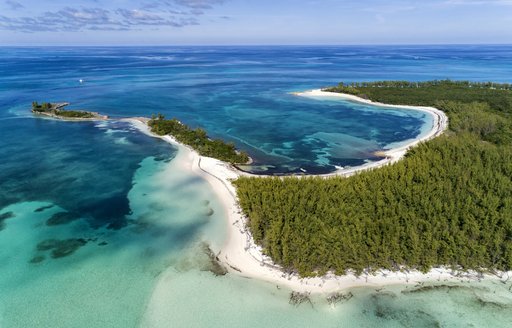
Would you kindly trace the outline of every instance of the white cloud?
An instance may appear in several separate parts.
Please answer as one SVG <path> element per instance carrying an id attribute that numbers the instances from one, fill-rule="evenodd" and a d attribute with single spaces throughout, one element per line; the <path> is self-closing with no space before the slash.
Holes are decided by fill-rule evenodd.
<path id="1" fill-rule="evenodd" d="M 25 32 L 50 31 L 110 30 L 123 30 L 138 29 L 145 26 L 160 27 L 181 27 L 200 24 L 196 16 L 202 15 L 204 11 L 212 9 L 214 5 L 221 4 L 225 0 L 151 0 L 131 2 L 132 8 L 107 9 L 86 7 L 67 7 L 54 11 L 45 12 L 33 17 L 19 16 L 0 15 L 0 30 L 13 30 Z M 24 9 L 23 5 L 13 0 L 6 0 L 5 3 L 13 10 Z"/>

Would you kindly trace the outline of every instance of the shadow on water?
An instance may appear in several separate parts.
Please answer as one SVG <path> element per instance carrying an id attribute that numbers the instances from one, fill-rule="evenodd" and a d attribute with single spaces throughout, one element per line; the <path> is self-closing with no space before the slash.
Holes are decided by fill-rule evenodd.
<path id="1" fill-rule="evenodd" d="M 131 213 L 127 196 L 132 187 L 132 176 L 142 159 L 155 155 L 160 159 L 172 159 L 176 150 L 162 141 L 152 139 L 137 133 L 129 134 L 130 146 L 117 145 L 111 142 L 107 135 L 90 122 L 70 123 L 46 120 L 22 119 L 2 123 L 2 140 L 0 144 L 0 155 L 3 159 L 0 163 L 0 208 L 23 201 L 45 201 L 56 204 L 72 213 L 79 213 L 82 218 L 86 218 L 93 228 L 119 229 L 127 225 L 125 217 Z M 21 129 L 27 136 L 19 138 Z M 127 128 L 126 124 L 118 128 Z"/>
<path id="2" fill-rule="evenodd" d="M 45 120 L 11 120 L 2 124 L 3 137 L 0 149 L 0 157 L 5 158 L 0 163 L 0 238 L 8 236 L 10 223 L 18 225 L 17 229 L 22 229 L 21 225 L 31 222 L 23 233 L 31 235 L 31 254 L 25 261 L 35 266 L 69 258 L 76 264 L 87 260 L 93 256 L 101 256 L 107 252 L 109 257 L 130 249 L 138 249 L 141 257 L 147 260 L 164 256 L 185 247 L 198 238 L 199 233 L 209 221 L 208 217 L 214 213 L 205 205 L 204 213 L 199 212 L 202 206 L 194 206 L 194 187 L 203 182 L 199 177 L 181 177 L 174 182 L 170 182 L 169 188 L 180 193 L 180 201 L 171 199 L 167 202 L 148 199 L 147 209 L 134 217 L 128 196 L 135 186 L 132 181 L 143 160 L 151 157 L 156 164 L 165 165 L 175 156 L 175 151 L 168 143 L 136 133 L 128 133 L 129 146 L 114 144 L 104 131 L 114 127 L 107 124 L 103 129 L 88 121 L 75 124 Z M 18 137 L 20 129 L 31 136 L 22 140 Z M 128 129 L 128 125 L 114 122 L 116 129 Z M 173 208 L 184 211 L 191 207 L 191 213 L 173 212 Z M 142 172 L 142 180 L 155 172 Z M 16 213 L 18 204 L 22 213 Z M 183 221 L 183 215 L 190 220 Z M 142 197 L 149 196 L 145 192 Z"/>

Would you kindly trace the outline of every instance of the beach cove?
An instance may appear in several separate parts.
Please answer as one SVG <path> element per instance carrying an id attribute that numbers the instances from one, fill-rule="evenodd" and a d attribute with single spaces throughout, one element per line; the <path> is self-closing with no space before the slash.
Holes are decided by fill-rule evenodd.
<path id="1" fill-rule="evenodd" d="M 226 244 L 216 254 L 220 262 L 224 264 L 231 273 L 265 281 L 303 293 L 319 293 L 326 294 L 345 291 L 357 287 L 380 287 L 396 284 L 418 285 L 427 282 L 457 282 L 480 281 L 484 278 L 506 281 L 512 276 L 512 272 L 498 273 L 494 275 L 482 275 L 476 272 L 458 272 L 448 268 L 435 268 L 426 274 L 416 271 L 393 272 L 386 270 L 382 270 L 375 274 L 337 276 L 332 274 L 314 278 L 302 278 L 295 274 L 286 273 L 268 257 L 263 255 L 261 247 L 257 246 L 246 226 L 246 220 L 237 202 L 236 189 L 230 182 L 242 175 L 266 178 L 261 175 L 254 175 L 238 170 L 230 164 L 211 158 L 201 156 L 192 149 L 179 143 L 171 136 L 163 136 L 162 139 L 178 148 L 178 155 L 176 160 L 189 170 L 209 182 L 217 195 L 224 205 L 228 218 L 228 231 Z M 324 97 L 341 99 L 360 102 L 386 108 L 404 108 L 426 112 L 433 117 L 433 123 L 429 131 L 417 139 L 395 149 L 386 150 L 384 160 L 352 168 L 343 169 L 331 174 L 320 175 L 327 178 L 334 176 L 350 176 L 358 172 L 377 168 L 391 164 L 401 159 L 411 147 L 440 135 L 448 128 L 448 119 L 444 113 L 436 108 L 411 106 L 391 105 L 376 103 L 354 96 L 334 93 L 317 90 L 295 94 L 299 96 L 319 98 Z M 148 119 L 142 118 L 124 119 L 130 122 L 142 132 L 153 137 L 160 137 L 151 133 L 147 125 Z M 304 175 L 298 175 L 297 178 L 308 178 Z"/>

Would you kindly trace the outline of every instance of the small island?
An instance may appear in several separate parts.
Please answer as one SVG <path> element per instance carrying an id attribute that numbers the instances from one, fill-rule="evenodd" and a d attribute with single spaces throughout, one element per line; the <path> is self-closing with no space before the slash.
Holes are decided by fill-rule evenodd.
<path id="1" fill-rule="evenodd" d="M 54 118 L 70 120 L 103 120 L 108 119 L 108 116 L 102 115 L 96 112 L 72 110 L 65 110 L 65 107 L 69 105 L 69 103 L 52 103 L 44 102 L 40 104 L 35 100 L 32 104 L 32 112 L 36 114 L 48 116 Z"/>

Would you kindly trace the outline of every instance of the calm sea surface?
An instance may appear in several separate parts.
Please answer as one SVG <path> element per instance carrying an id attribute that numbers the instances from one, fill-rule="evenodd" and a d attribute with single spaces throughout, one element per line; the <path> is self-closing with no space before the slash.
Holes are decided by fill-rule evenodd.
<path id="1" fill-rule="evenodd" d="M 160 112 L 192 126 L 205 128 L 211 136 L 230 140 L 256 160 L 248 170 L 258 173 L 331 172 L 339 166 L 353 166 L 375 159 L 374 152 L 422 135 L 432 122 L 424 113 L 407 110 L 392 110 L 341 101 L 311 99 L 294 96 L 289 93 L 332 85 L 341 82 L 395 79 L 416 81 L 447 78 L 480 81 L 512 82 L 512 46 L 443 46 L 415 47 L 376 47 L 237 47 L 75 48 L 0 48 L 0 327 L 400 327 L 508 327 L 512 319 L 511 282 L 460 283 L 450 287 L 440 280 L 438 287 L 410 293 L 412 287 L 396 286 L 377 291 L 371 287 L 352 290 L 353 298 L 334 307 L 327 304 L 325 295 L 312 297 L 312 302 L 295 307 L 288 303 L 289 291 L 266 283 L 244 279 L 234 275 L 214 276 L 205 243 L 218 250 L 226 235 L 224 210 L 207 183 L 176 164 L 177 151 L 164 142 L 142 135 L 128 124 L 116 121 L 68 123 L 34 118 L 29 112 L 31 101 L 68 101 L 72 108 L 98 111 L 114 117 L 145 116 Z"/>

